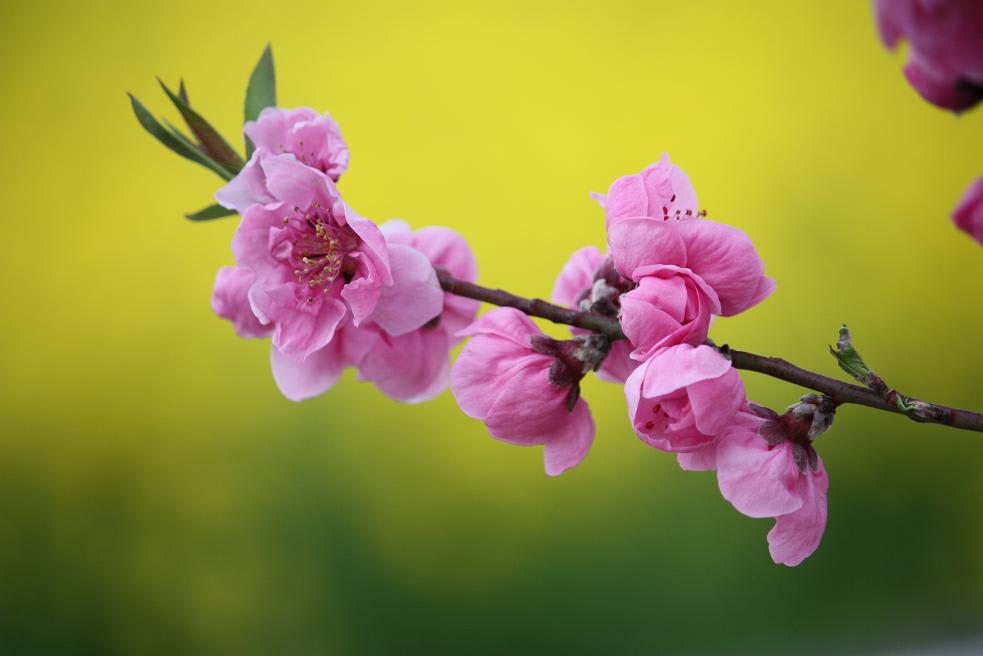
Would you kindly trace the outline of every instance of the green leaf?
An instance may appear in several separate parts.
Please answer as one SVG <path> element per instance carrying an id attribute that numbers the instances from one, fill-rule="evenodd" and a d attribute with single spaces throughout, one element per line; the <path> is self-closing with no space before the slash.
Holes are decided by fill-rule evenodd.
<path id="1" fill-rule="evenodd" d="M 268 43 L 250 77 L 246 93 L 244 108 L 244 122 L 256 120 L 263 109 L 276 106 L 276 89 L 274 65 L 271 47 Z M 247 160 L 251 155 L 255 147 L 246 136 L 246 154 Z"/>
<path id="2" fill-rule="evenodd" d="M 186 104 L 190 105 L 189 97 L 188 96 L 183 78 L 181 78 L 179 82 L 179 88 L 178 95 Z"/>
<path id="3" fill-rule="evenodd" d="M 859 353 L 853 346 L 850 332 L 846 325 L 840 327 L 836 350 L 830 347 L 831 352 L 841 368 L 861 383 L 887 398 L 891 394 L 896 392 L 889 387 L 881 377 L 868 367 Z"/>
<path id="4" fill-rule="evenodd" d="M 157 120 L 132 94 L 128 94 L 136 117 L 144 129 L 169 149 L 179 155 L 203 166 L 213 171 L 225 180 L 230 180 L 234 175 L 229 171 L 196 148 L 193 144 L 180 134 L 176 135 L 163 127 Z"/>
<path id="5" fill-rule="evenodd" d="M 230 216 L 236 214 L 235 210 L 228 209 L 217 204 L 214 204 L 196 212 L 186 214 L 185 217 L 192 221 L 205 221 Z"/>
<path id="6" fill-rule="evenodd" d="M 840 367 L 847 373 L 859 381 L 867 385 L 872 373 L 852 344 L 852 339 L 848 327 L 844 324 L 839 331 L 839 336 L 836 349 L 830 346 L 830 351 L 837 361 Z"/>
<path id="7" fill-rule="evenodd" d="M 200 143 L 199 149 L 232 173 L 236 173 L 245 165 L 243 160 L 212 125 L 186 103 L 180 96 L 175 94 L 158 78 L 160 85 L 179 111 L 190 129 Z"/>

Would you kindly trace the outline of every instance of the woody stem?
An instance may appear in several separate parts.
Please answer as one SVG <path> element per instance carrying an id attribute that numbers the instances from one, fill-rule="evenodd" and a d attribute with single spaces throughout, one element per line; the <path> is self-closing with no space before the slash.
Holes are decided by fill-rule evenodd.
<path id="1" fill-rule="evenodd" d="M 851 403 L 904 415 L 918 422 L 939 424 L 983 433 L 983 414 L 906 397 L 908 404 L 920 403 L 917 414 L 900 408 L 894 396 L 884 396 L 871 389 L 825 376 L 799 367 L 783 359 L 730 349 L 725 346 L 718 349 L 730 358 L 734 368 L 757 372 L 822 393 L 831 398 L 837 405 Z M 522 297 L 500 289 L 493 289 L 456 279 L 444 270 L 437 270 L 437 276 L 441 286 L 446 292 L 500 306 L 515 308 L 528 315 L 543 318 L 555 323 L 569 325 L 604 335 L 613 340 L 624 339 L 620 324 L 616 319 L 595 313 L 572 310 L 539 299 Z"/>

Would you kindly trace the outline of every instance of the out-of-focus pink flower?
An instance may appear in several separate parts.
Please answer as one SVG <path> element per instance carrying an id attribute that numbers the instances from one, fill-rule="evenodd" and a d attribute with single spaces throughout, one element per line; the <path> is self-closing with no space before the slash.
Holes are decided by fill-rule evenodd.
<path id="1" fill-rule="evenodd" d="M 317 359 L 307 360 L 328 345 L 347 316 L 355 327 L 370 321 L 395 337 L 417 329 L 440 313 L 444 301 L 432 266 L 424 255 L 407 245 L 387 245 L 378 227 L 343 203 L 332 181 L 323 173 L 300 163 L 293 155 L 278 155 L 261 160 L 265 188 L 274 202 L 247 207 L 232 242 L 238 273 L 235 277 L 220 277 L 215 289 L 216 307 L 224 307 L 226 296 L 239 298 L 237 309 L 242 310 L 242 283 L 250 271 L 254 277 L 245 294 L 250 308 L 260 324 L 270 327 L 275 355 L 272 360 L 277 381 L 286 378 L 276 373 L 289 360 L 295 368 L 322 368 Z M 296 386 L 291 386 L 290 398 L 311 396 L 321 385 L 298 394 Z M 323 379 L 306 370 L 292 377 L 303 380 Z M 224 314 L 239 316 L 229 308 Z"/>
<path id="2" fill-rule="evenodd" d="M 637 434 L 646 443 L 661 450 L 689 455 L 680 459 L 680 465 L 688 469 L 712 469 L 714 448 L 719 437 L 729 425 L 745 400 L 743 384 L 730 362 L 711 347 L 681 344 L 662 351 L 639 366 L 628 379 L 625 386 L 630 418 Z"/>
<path id="3" fill-rule="evenodd" d="M 579 382 L 583 372 L 568 342 L 557 342 L 545 336 L 527 316 L 512 308 L 497 308 L 482 316 L 461 334 L 473 336 L 454 363 L 451 373 L 451 390 L 461 409 L 470 417 L 484 421 L 493 437 L 518 445 L 544 445 L 544 462 L 547 475 L 557 475 L 579 463 L 589 450 L 593 440 L 595 427 L 588 405 L 579 395 Z"/>
<path id="4" fill-rule="evenodd" d="M 755 407 L 760 416 L 744 410 L 738 413 L 717 445 L 716 460 L 718 480 L 722 495 L 742 513 L 751 517 L 773 517 L 777 520 L 768 535 L 769 548 L 773 561 L 795 567 L 817 549 L 826 526 L 828 478 L 823 464 L 807 436 L 808 423 L 801 423 L 796 427 L 793 415 L 782 417 L 767 409 Z"/>
<path id="5" fill-rule="evenodd" d="M 940 107 L 958 112 L 973 107 L 983 96 L 983 4 L 977 0 L 875 0 L 875 11 L 881 39 L 888 48 L 894 49 L 900 39 L 906 39 L 910 45 L 909 59 L 904 71 L 909 82 L 928 101 Z"/>
<path id="6" fill-rule="evenodd" d="M 953 213 L 953 219 L 957 227 L 966 232 L 983 245 L 983 177 L 980 177 L 969 187 Z"/>
<path id="7" fill-rule="evenodd" d="M 588 246 L 575 251 L 564 265 L 555 282 L 551 298 L 554 303 L 577 310 L 598 312 L 615 318 L 620 314 L 622 294 L 635 285 L 615 271 L 610 258 L 603 255 L 596 247 Z M 609 351 L 597 373 L 600 378 L 612 382 L 623 383 L 639 363 L 629 358 L 633 346 L 627 338 L 613 342 Z M 584 329 L 571 328 L 571 332 L 576 335 L 588 334 Z"/>
<path id="8" fill-rule="evenodd" d="M 646 217 L 659 220 L 667 220 L 679 217 L 696 216 L 699 210 L 696 193 L 686 173 L 670 161 L 668 154 L 663 153 L 659 162 L 651 165 L 640 173 L 624 176 L 614 181 L 606 195 L 592 194 L 605 209 L 607 228 L 622 220 Z"/>
<path id="9" fill-rule="evenodd" d="M 478 301 L 450 294 L 444 294 L 442 313 L 418 329 L 393 337 L 372 323 L 351 331 L 369 343 L 356 363 L 361 379 L 371 381 L 387 396 L 402 402 L 415 403 L 432 399 L 447 387 L 450 368 L 450 350 L 460 339 L 457 333 L 472 323 L 479 308 Z M 415 232 L 403 221 L 390 221 L 380 227 L 388 243 L 414 248 L 427 257 L 433 266 L 448 271 L 455 279 L 472 282 L 477 280 L 477 266 L 474 257 L 464 238 L 450 228 L 426 227 Z"/>
<path id="10" fill-rule="evenodd" d="M 335 182 L 348 167 L 349 153 L 346 143 L 342 138 L 338 127 L 329 114 L 320 115 L 313 109 L 303 107 L 294 109 L 266 108 L 261 113 L 258 120 L 246 122 L 243 130 L 256 147 L 251 158 L 237 176 L 215 195 L 219 203 L 242 214 L 248 206 L 255 203 L 266 204 L 275 201 L 266 188 L 264 172 L 260 164 L 263 160 L 276 155 L 291 154 L 304 164 L 322 172 Z"/>
<path id="11" fill-rule="evenodd" d="M 693 294 L 688 294 L 689 303 L 701 302 L 713 305 L 712 291 L 719 303 L 719 313 L 724 316 L 734 315 L 752 307 L 772 293 L 775 287 L 773 279 L 764 275 L 764 265 L 747 235 L 736 227 L 701 219 L 658 221 L 647 218 L 624 218 L 610 227 L 608 233 L 610 250 L 616 269 L 623 275 L 639 283 L 656 265 L 685 269 L 692 282 Z M 697 316 L 697 312 L 691 310 L 691 316 Z"/>

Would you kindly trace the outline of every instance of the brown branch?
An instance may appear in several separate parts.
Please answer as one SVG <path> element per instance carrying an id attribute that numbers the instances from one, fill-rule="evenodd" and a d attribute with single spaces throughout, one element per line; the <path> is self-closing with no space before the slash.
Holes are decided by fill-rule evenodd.
<path id="1" fill-rule="evenodd" d="M 827 395 L 837 404 L 852 403 L 903 415 L 920 422 L 940 424 L 983 433 L 983 414 L 922 401 L 906 397 L 909 409 L 901 409 L 893 396 L 883 396 L 868 388 L 842 381 L 803 369 L 783 359 L 768 357 L 722 347 L 722 352 L 728 354 L 735 368 L 761 373 Z M 556 323 L 574 326 L 607 336 L 612 339 L 624 339 L 619 322 L 615 319 L 589 312 L 581 312 L 555 305 L 542 300 L 521 297 L 500 289 L 492 289 L 455 279 L 446 271 L 438 270 L 437 274 L 442 288 L 449 293 L 496 305 L 515 308 L 528 315 L 543 318 Z"/>
<path id="2" fill-rule="evenodd" d="M 558 306 L 540 299 L 520 297 L 504 290 L 487 288 L 471 283 L 455 279 L 446 271 L 438 269 L 437 274 L 442 288 L 449 293 L 489 303 L 494 305 L 515 308 L 528 315 L 547 319 L 555 323 L 570 325 L 608 336 L 613 339 L 623 339 L 623 335 L 619 323 L 615 320 L 599 314 L 578 311 Z"/>

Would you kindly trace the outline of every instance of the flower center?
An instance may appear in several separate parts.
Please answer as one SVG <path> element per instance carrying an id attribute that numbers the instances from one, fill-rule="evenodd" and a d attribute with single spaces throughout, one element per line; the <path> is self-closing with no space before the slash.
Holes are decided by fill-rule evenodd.
<path id="1" fill-rule="evenodd" d="M 654 419 L 646 422 L 644 426 L 645 430 L 652 430 L 658 427 L 658 432 L 665 432 L 672 421 L 672 418 L 659 403 L 652 408 Z"/>
<path id="2" fill-rule="evenodd" d="M 321 290 L 324 295 L 328 293 L 337 279 L 344 275 L 347 254 L 357 248 L 359 240 L 357 236 L 348 226 L 338 226 L 329 212 L 316 203 L 307 212 L 303 212 L 298 208 L 294 208 L 295 217 L 284 217 L 284 223 L 292 225 L 294 232 L 291 241 L 290 261 L 294 268 L 293 273 L 299 283 L 305 285 L 312 291 Z M 313 297 L 309 297 L 307 302 L 313 302 Z"/>

